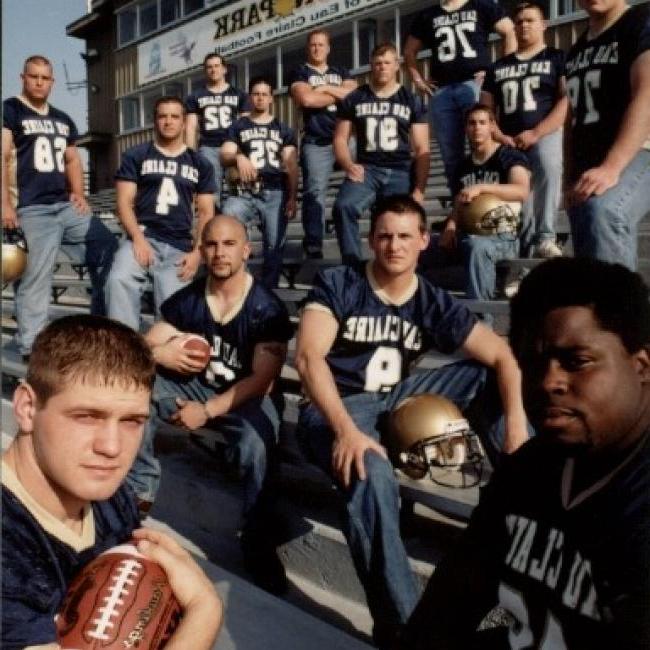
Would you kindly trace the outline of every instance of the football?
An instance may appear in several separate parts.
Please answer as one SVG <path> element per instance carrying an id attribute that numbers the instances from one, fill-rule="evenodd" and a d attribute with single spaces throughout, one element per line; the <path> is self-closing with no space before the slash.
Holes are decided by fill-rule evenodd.
<path id="1" fill-rule="evenodd" d="M 210 360 L 211 354 L 211 347 L 207 340 L 200 336 L 195 334 L 189 334 L 185 339 L 182 346 L 185 350 L 190 350 L 202 353 L 202 357 L 194 357 L 197 361 L 202 362 L 204 366 L 207 365 Z"/>
<path id="2" fill-rule="evenodd" d="M 107 650 L 133 648 L 140 650 L 158 650 L 164 647 L 180 620 L 181 610 L 162 567 L 139 553 L 133 544 L 124 544 L 112 548 L 100 555 L 84 567 L 70 584 L 56 621 L 58 643 L 63 650 Z"/>

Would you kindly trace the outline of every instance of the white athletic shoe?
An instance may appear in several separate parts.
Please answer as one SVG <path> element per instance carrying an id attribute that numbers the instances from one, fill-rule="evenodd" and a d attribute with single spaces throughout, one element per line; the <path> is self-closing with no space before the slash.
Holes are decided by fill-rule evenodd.
<path id="1" fill-rule="evenodd" d="M 563 254 L 561 248 L 552 240 L 548 239 L 542 241 L 535 249 L 534 253 L 534 257 L 539 258 L 552 258 L 562 256 Z"/>

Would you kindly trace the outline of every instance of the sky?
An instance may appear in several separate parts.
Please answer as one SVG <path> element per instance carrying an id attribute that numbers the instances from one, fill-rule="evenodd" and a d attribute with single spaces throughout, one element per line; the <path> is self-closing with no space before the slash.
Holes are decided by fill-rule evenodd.
<path id="1" fill-rule="evenodd" d="M 29 55 L 41 54 L 53 61 L 55 82 L 50 99 L 51 104 L 69 114 L 75 122 L 80 133 L 85 133 L 87 129 L 87 105 L 85 88 L 71 92 L 66 89 L 63 62 L 67 66 L 70 81 L 83 81 L 86 77 L 85 63 L 78 53 L 85 51 L 85 40 L 67 37 L 65 30 L 66 25 L 86 14 L 87 0 L 2 0 L 2 99 L 19 94 L 22 87 L 19 75 L 22 69 L 22 63 Z"/>

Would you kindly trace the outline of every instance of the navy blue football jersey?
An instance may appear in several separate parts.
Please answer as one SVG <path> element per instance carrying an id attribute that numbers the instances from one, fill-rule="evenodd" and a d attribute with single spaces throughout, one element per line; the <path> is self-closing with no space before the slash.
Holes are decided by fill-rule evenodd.
<path id="1" fill-rule="evenodd" d="M 248 95 L 239 89 L 229 86 L 224 92 L 214 93 L 205 87 L 194 92 L 187 97 L 185 102 L 187 113 L 197 113 L 200 133 L 199 146 L 205 146 L 219 147 L 223 144 L 228 129 L 242 112 L 248 112 L 251 108 Z"/>
<path id="2" fill-rule="evenodd" d="M 355 128 L 357 140 L 357 163 L 394 168 L 409 168 L 411 164 L 410 130 L 412 125 L 418 123 L 427 123 L 426 107 L 421 99 L 402 86 L 390 97 L 378 97 L 368 83 L 351 92 L 339 105 L 338 114 L 340 119 L 351 121 Z"/>
<path id="3" fill-rule="evenodd" d="M 134 182 L 138 186 L 135 201 L 135 212 L 139 223 L 145 227 L 145 234 L 157 240 L 165 242 L 183 251 L 189 251 L 192 247 L 193 200 L 195 194 L 213 194 L 216 189 L 214 170 L 211 164 L 202 156 L 188 148 L 177 156 L 169 156 L 160 151 L 152 141 L 130 148 L 122 156 L 121 164 L 115 175 L 115 179 Z"/>
<path id="4" fill-rule="evenodd" d="M 201 335 L 212 344 L 211 359 L 201 379 L 221 393 L 252 373 L 253 354 L 256 344 L 264 342 L 286 342 L 293 336 L 293 330 L 285 306 L 273 292 L 251 278 L 251 285 L 239 310 L 224 321 L 217 322 L 211 312 L 206 299 L 206 278 L 201 278 L 180 290 L 162 304 L 161 311 L 164 320 L 181 331 Z"/>
<path id="5" fill-rule="evenodd" d="M 630 69 L 636 58 L 650 48 L 650 6 L 646 3 L 628 9 L 614 24 L 592 40 L 587 39 L 587 32 L 583 33 L 569 52 L 566 62 L 567 82 L 567 91 L 572 107 L 572 139 L 574 168 L 572 181 L 585 171 L 602 163 L 620 131 L 622 118 L 631 100 Z"/>
<path id="6" fill-rule="evenodd" d="M 509 184 L 509 173 L 512 167 L 521 166 L 529 170 L 530 164 L 524 152 L 501 144 L 490 158 L 480 165 L 475 163 L 471 155 L 467 156 L 460 165 L 457 178 L 453 184 L 452 191 L 454 196 L 463 189 L 476 184 Z"/>
<path id="7" fill-rule="evenodd" d="M 422 42 L 425 48 L 431 49 L 430 78 L 441 86 L 470 79 L 476 72 L 487 69 L 490 59 L 487 43 L 495 24 L 505 17 L 504 9 L 493 0 L 469 0 L 454 11 L 446 11 L 437 3 L 416 15 L 410 27 L 409 34 Z"/>
<path id="8" fill-rule="evenodd" d="M 123 487 L 109 500 L 92 504 L 95 532 L 95 544 L 79 552 L 45 529 L 12 491 L 3 484 L 2 489 L 2 638 L 0 644 L 4 650 L 21 650 L 27 646 L 56 643 L 55 617 L 61 606 L 69 584 L 82 567 L 106 550 L 129 539 L 133 530 L 140 527 L 135 498 L 128 488 Z"/>
<path id="9" fill-rule="evenodd" d="M 482 89 L 493 96 L 497 110 L 499 126 L 505 134 L 513 136 L 536 126 L 549 114 L 560 96 L 561 81 L 565 74 L 564 67 L 564 53 L 556 48 L 546 47 L 530 59 L 521 59 L 517 54 L 513 53 L 495 62 L 487 71 Z"/>
<path id="10" fill-rule="evenodd" d="M 580 491 L 572 489 L 576 464 L 581 457 L 572 458 L 561 445 L 548 444 L 542 434 L 528 442 L 494 475 L 473 515 L 467 533 L 485 575 L 497 575 L 496 596 L 500 605 L 510 612 L 516 620 L 510 631 L 510 648 L 587 648 L 596 650 L 616 648 L 637 649 L 650 647 L 648 608 L 650 600 L 650 438 L 648 434 L 606 478 Z"/>
<path id="11" fill-rule="evenodd" d="M 269 122 L 264 124 L 255 122 L 246 116 L 236 121 L 229 129 L 225 140 L 234 142 L 244 155 L 248 157 L 258 171 L 258 177 L 263 180 L 264 187 L 278 189 L 283 187 L 284 181 L 284 175 L 281 156 L 282 149 L 290 146 L 297 147 L 297 141 L 295 131 L 285 124 L 274 118 Z"/>
<path id="12" fill-rule="evenodd" d="M 338 320 L 338 332 L 326 359 L 339 391 L 342 396 L 368 391 L 389 391 L 409 374 L 411 366 L 421 355 L 434 348 L 450 355 L 462 346 L 476 322 L 476 318 L 467 308 L 444 291 L 434 286 L 421 276 L 415 276 L 411 295 L 401 304 L 391 304 L 376 286 L 368 263 L 354 266 L 342 266 L 320 271 L 306 300 L 306 309 L 325 307 Z"/>
<path id="13" fill-rule="evenodd" d="M 68 115 L 52 106 L 47 105 L 47 114 L 43 115 L 27 105 L 16 97 L 3 101 L 3 127 L 11 131 L 17 155 L 18 208 L 33 205 L 46 205 L 69 200 L 65 174 L 65 151 L 67 147 L 74 144 L 78 137 L 76 126 Z"/>
<path id="14" fill-rule="evenodd" d="M 334 103 L 324 108 L 303 108 L 303 142 L 324 145 L 331 145 L 335 126 L 338 106 Z M 344 81 L 352 78 L 348 70 L 337 66 L 328 66 L 325 71 L 321 72 L 307 63 L 304 63 L 290 73 L 288 83 L 289 89 L 295 83 L 302 82 L 306 83 L 312 88 L 325 85 L 341 86 Z"/>

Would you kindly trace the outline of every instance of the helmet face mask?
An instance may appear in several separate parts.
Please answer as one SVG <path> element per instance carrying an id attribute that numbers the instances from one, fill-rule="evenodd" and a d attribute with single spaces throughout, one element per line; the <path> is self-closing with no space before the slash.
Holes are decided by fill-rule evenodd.
<path id="1" fill-rule="evenodd" d="M 468 488 L 476 485 L 482 480 L 484 453 L 479 439 L 453 402 L 439 395 L 428 394 L 413 395 L 399 403 L 391 415 L 389 447 L 394 464 L 412 479 L 420 479 L 428 476 L 433 482 L 447 487 Z"/>
<path id="2" fill-rule="evenodd" d="M 479 194 L 471 203 L 462 204 L 460 208 L 459 221 L 461 227 L 466 233 L 487 236 L 506 232 L 513 233 L 518 232 L 522 205 L 518 202 L 508 202 L 488 193 Z"/>

